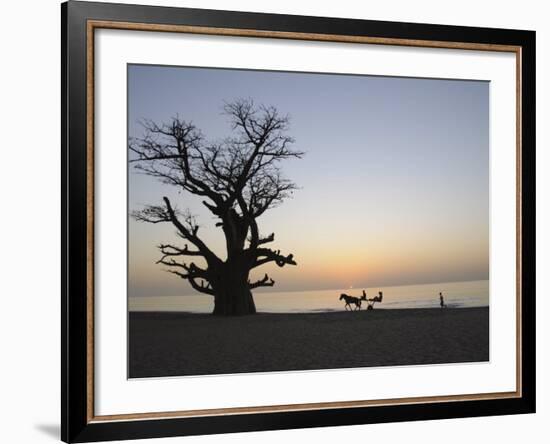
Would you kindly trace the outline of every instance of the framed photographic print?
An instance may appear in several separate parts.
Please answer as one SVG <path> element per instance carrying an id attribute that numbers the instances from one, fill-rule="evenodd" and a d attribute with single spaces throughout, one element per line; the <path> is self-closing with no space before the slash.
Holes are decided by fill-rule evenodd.
<path id="1" fill-rule="evenodd" d="M 535 32 L 524 31 L 69 1 L 62 5 L 62 252 L 62 440 L 76 442 L 524 413 L 535 412 Z"/>

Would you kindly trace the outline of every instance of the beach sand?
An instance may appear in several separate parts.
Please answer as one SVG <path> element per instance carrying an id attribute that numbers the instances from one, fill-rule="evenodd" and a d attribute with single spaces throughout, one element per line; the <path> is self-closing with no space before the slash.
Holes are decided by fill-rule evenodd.
<path id="1" fill-rule="evenodd" d="M 283 314 L 267 313 L 241 317 L 218 317 L 202 314 L 158 312 L 132 312 L 129 316 L 129 374 L 130 378 L 300 370 L 449 363 L 489 361 L 489 309 L 484 308 L 375 310 L 369 311 Z"/>

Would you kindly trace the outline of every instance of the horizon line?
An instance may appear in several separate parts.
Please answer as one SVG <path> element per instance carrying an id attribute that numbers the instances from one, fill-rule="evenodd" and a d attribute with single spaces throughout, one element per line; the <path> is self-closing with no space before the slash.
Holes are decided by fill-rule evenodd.
<path id="1" fill-rule="evenodd" d="M 486 279 L 470 279 L 464 280 L 442 281 L 433 282 L 413 283 L 408 283 L 396 285 L 382 285 L 378 286 L 374 285 L 370 286 L 347 288 L 342 287 L 338 288 L 319 288 L 308 290 L 286 290 L 281 291 L 269 290 L 260 291 L 259 294 L 280 293 L 297 293 L 319 291 L 328 291 L 335 290 L 333 291 L 350 290 L 359 290 L 378 287 L 379 289 L 397 287 L 401 287 L 419 285 L 427 285 L 446 284 L 483 281 L 490 281 L 489 277 Z M 181 294 L 159 295 L 129 295 L 130 291 L 127 291 L 127 297 L 130 298 L 155 297 L 178 297 L 199 296 L 204 295 L 198 292 L 190 294 Z M 209 296 L 208 294 L 203 296 Z"/>

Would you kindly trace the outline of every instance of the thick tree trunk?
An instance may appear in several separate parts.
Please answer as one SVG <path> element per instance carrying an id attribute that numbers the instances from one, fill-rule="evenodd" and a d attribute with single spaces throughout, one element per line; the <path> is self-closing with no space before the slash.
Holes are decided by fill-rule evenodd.
<path id="1" fill-rule="evenodd" d="M 221 275 L 219 280 L 213 288 L 215 293 L 214 300 L 214 307 L 213 314 L 225 316 L 255 314 L 256 310 L 252 294 L 249 288 L 248 279 L 248 270 L 237 270 L 233 267 L 228 267 Z"/>

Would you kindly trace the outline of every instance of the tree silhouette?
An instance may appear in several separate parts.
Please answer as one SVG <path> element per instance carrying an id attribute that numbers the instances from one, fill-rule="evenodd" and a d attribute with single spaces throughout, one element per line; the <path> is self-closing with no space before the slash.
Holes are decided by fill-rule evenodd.
<path id="1" fill-rule="evenodd" d="M 145 133 L 143 138 L 130 139 L 129 148 L 134 154 L 132 161 L 136 169 L 161 181 L 204 199 L 202 203 L 215 217 L 225 236 L 226 250 L 225 260 L 217 256 L 199 236 L 199 224 L 189 210 L 180 211 L 164 196 L 162 205 L 150 205 L 132 214 L 136 220 L 151 223 L 171 223 L 176 229 L 177 235 L 188 243 L 182 245 L 162 244 L 158 246 L 162 255 L 158 263 L 168 267 L 168 271 L 188 281 L 195 290 L 214 297 L 214 315 L 239 315 L 256 313 L 251 289 L 272 286 L 276 283 L 266 273 L 262 279 L 252 282 L 249 277 L 251 270 L 272 262 L 280 267 L 296 264 L 292 254 L 285 255 L 265 245 L 274 241 L 274 233 L 261 237 L 257 219 L 269 209 L 278 205 L 296 189 L 296 185 L 282 176 L 279 163 L 284 159 L 301 157 L 305 153 L 291 149 L 294 140 L 288 136 L 289 117 L 280 115 L 275 107 L 257 106 L 250 100 L 237 100 L 224 105 L 224 113 L 230 119 L 234 135 L 220 142 L 208 142 L 199 129 L 190 122 L 174 118 L 170 122 L 159 125 L 151 121 L 144 121 Z"/>

